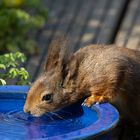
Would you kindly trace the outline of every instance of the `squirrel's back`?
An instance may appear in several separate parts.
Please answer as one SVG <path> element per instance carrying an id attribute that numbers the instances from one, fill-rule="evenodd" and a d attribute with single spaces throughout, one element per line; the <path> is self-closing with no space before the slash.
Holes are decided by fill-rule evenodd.
<path id="1" fill-rule="evenodd" d="M 106 100 L 116 105 L 122 113 L 126 116 L 136 120 L 140 122 L 140 107 L 139 109 L 140 103 L 140 52 L 128 49 L 126 48 L 118 47 L 114 46 L 116 45 L 104 46 L 91 45 L 84 48 L 79 49 L 75 54 L 77 56 L 82 55 L 81 62 L 80 62 L 77 74 L 77 84 L 80 90 L 81 89 L 85 89 L 84 91 L 90 92 L 93 95 L 98 97 L 99 96 L 105 97 L 105 101 Z"/>

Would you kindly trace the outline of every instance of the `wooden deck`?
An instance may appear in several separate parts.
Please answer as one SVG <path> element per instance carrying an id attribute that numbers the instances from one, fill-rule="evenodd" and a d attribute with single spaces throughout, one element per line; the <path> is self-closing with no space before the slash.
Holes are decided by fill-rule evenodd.
<path id="1" fill-rule="evenodd" d="M 48 9 L 49 13 L 49 18 L 44 28 L 40 30 L 36 37 L 37 40 L 40 45 L 39 48 L 40 52 L 38 56 L 30 57 L 27 62 L 26 67 L 32 77 L 33 82 L 40 73 L 41 73 L 45 59 L 47 54 L 47 50 L 50 43 L 55 37 L 59 35 L 68 34 L 71 39 L 71 44 L 77 49 L 84 46 L 92 43 L 97 44 L 110 44 L 114 43 L 120 46 L 126 47 L 134 49 L 140 50 L 140 0 L 44 0 L 44 3 Z M 138 140 L 132 133 L 133 129 L 130 129 L 129 126 L 125 125 L 124 128 L 118 127 L 115 132 L 113 140 L 134 140 Z"/>
<path id="2" fill-rule="evenodd" d="M 114 43 L 114 37 L 116 33 L 116 29 L 118 28 L 118 23 L 120 23 L 120 20 L 125 7 L 127 3 L 127 0 L 72 0 L 47 0 L 45 1 L 47 8 L 48 6 L 49 14 L 49 18 L 46 25 L 42 30 L 37 36 L 37 39 L 40 45 L 39 48 L 41 53 L 37 56 L 29 58 L 27 65 L 26 64 L 27 69 L 33 78 L 33 82 L 35 78 L 39 75 L 42 70 L 42 66 L 44 62 L 45 58 L 47 54 L 47 49 L 51 41 L 57 36 L 63 34 L 68 34 L 71 39 L 71 44 L 77 49 L 88 44 L 94 43 L 103 44 L 109 44 Z"/>

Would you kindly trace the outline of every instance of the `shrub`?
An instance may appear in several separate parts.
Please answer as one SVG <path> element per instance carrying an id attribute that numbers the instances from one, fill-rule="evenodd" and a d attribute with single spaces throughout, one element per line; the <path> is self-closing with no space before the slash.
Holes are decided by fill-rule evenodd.
<path id="1" fill-rule="evenodd" d="M 1 55 L 0 56 L 0 85 L 5 85 L 7 82 L 7 80 L 15 78 L 19 78 L 18 82 L 16 83 L 19 84 L 28 84 L 29 82 L 29 75 L 27 71 L 26 72 L 25 68 L 21 67 L 20 64 L 25 62 L 26 60 L 26 58 L 24 54 L 17 52 L 16 53 L 12 53 Z"/>
<path id="2" fill-rule="evenodd" d="M 19 79 L 17 83 L 18 84 L 28 84 L 29 82 L 29 75 L 25 68 L 20 65 L 26 61 L 26 59 L 24 53 L 27 55 L 34 54 L 37 52 L 37 44 L 35 40 L 35 36 L 38 30 L 39 29 L 44 26 L 44 24 L 47 18 L 47 11 L 40 0 L 0 0 L 0 51 L 1 55 L 0 56 L 0 85 L 5 85 L 9 79 L 19 78 L 17 79 Z M 18 52 L 16 51 L 21 51 L 22 53 Z"/>
<path id="3" fill-rule="evenodd" d="M 39 28 L 43 27 L 44 24 L 47 17 L 47 10 L 44 8 L 43 7 L 40 1 L 41 0 L 1 0 L 0 3 L 0 31 L 1 29 L 0 36 L 0 50 L 2 53 L 9 52 L 14 52 L 19 51 L 23 52 L 27 54 L 34 54 L 37 50 L 38 49 L 34 47 L 38 45 L 37 44 L 34 39 L 35 35 L 35 34 Z"/>

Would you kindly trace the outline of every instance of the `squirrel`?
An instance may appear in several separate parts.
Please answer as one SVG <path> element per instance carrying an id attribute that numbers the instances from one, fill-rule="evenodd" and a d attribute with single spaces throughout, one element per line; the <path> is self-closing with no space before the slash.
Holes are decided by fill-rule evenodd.
<path id="1" fill-rule="evenodd" d="M 33 84 L 28 93 L 24 107 L 24 112 L 32 114 L 34 116 L 41 116 L 46 113 L 55 111 L 79 101 L 79 100 L 85 98 L 83 105 L 90 107 L 95 103 L 109 102 L 117 107 L 121 115 L 133 120 L 137 123 L 140 123 L 140 52 L 138 51 L 114 45 L 89 45 L 85 47 L 81 48 L 75 52 L 70 50 L 71 47 L 67 47 L 67 40 L 57 39 L 52 42 L 48 50 L 46 62 L 44 67 L 44 71 L 39 77 Z"/>

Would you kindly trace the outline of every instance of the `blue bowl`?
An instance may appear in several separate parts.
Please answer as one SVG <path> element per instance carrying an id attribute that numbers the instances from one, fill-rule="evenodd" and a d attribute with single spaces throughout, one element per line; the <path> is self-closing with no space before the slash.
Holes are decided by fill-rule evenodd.
<path id="1" fill-rule="evenodd" d="M 61 110 L 57 112 L 50 113 L 38 118 L 33 117 L 24 113 L 23 110 L 23 106 L 25 102 L 26 94 L 29 89 L 29 86 L 0 86 L 0 140 L 30 140 L 34 139 L 39 140 L 57 140 L 66 139 L 70 140 L 75 139 L 94 139 L 99 140 L 108 139 L 107 140 L 111 139 L 109 135 L 112 129 L 116 126 L 119 119 L 119 113 L 111 104 L 107 103 L 101 104 L 99 105 L 95 104 L 90 108 L 83 106 L 82 107 L 80 102 L 72 105 Z"/>

